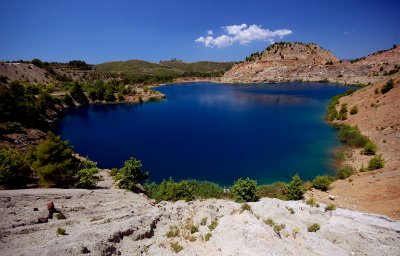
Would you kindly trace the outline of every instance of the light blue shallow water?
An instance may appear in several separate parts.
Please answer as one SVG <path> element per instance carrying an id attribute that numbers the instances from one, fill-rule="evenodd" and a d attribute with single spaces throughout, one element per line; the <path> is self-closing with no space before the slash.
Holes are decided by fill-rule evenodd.
<path id="1" fill-rule="evenodd" d="M 298 172 L 303 179 L 311 179 L 317 175 L 333 172 L 332 149 L 339 145 L 334 129 L 325 123 L 324 116 L 327 104 L 332 96 L 343 92 L 348 88 L 329 84 L 305 83 L 250 85 L 234 85 L 203 83 L 193 83 L 181 85 L 167 85 L 156 89 L 167 95 L 167 100 L 141 104 L 115 104 L 86 106 L 69 111 L 65 118 L 61 120 L 57 129 L 64 139 L 68 139 L 79 154 L 88 156 L 104 168 L 121 167 L 124 161 L 132 155 L 143 161 L 144 169 L 150 172 L 151 180 L 156 181 L 171 177 L 177 180 L 188 178 L 213 181 L 226 186 L 241 177 L 249 177 L 255 179 L 260 183 L 267 183 L 280 180 L 287 181 L 294 174 Z"/>

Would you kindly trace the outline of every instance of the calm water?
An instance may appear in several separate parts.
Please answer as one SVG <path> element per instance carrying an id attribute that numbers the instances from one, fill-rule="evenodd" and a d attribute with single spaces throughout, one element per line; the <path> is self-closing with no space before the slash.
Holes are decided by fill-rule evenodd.
<path id="1" fill-rule="evenodd" d="M 314 84 L 226 85 L 207 83 L 193 83 L 182 85 L 170 85 L 157 88 L 157 90 L 167 95 L 167 100 L 141 104 L 127 104 L 93 105 L 71 110 L 59 124 L 58 131 L 64 139 L 68 139 L 78 153 L 97 161 L 99 166 L 104 168 L 121 167 L 124 161 L 132 155 L 143 161 L 144 169 L 150 172 L 151 180 L 158 181 L 171 176 L 176 180 L 190 178 L 213 181 L 226 186 L 241 177 L 249 177 L 255 179 L 260 183 L 267 183 L 279 180 L 286 181 L 297 172 L 304 179 L 311 179 L 317 175 L 333 172 L 332 149 L 339 144 L 334 129 L 327 125 L 323 119 L 327 103 L 332 96 L 345 91 L 347 87 L 325 84 Z"/>

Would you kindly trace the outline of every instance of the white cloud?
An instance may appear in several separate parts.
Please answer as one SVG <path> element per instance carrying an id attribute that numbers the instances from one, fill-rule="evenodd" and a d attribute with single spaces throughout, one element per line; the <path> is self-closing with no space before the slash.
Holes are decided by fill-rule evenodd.
<path id="1" fill-rule="evenodd" d="M 195 40 L 195 42 L 202 43 L 208 47 L 215 47 L 220 48 L 229 46 L 237 42 L 242 45 L 252 42 L 250 41 L 261 40 L 272 42 L 274 42 L 275 37 L 280 39 L 287 35 L 292 34 L 292 31 L 288 29 L 281 29 L 272 31 L 265 29 L 258 25 L 253 25 L 247 26 L 245 23 L 240 25 L 234 25 L 222 27 L 226 32 L 228 34 L 215 37 L 212 36 L 214 31 L 208 30 L 206 37 L 200 37 Z"/>

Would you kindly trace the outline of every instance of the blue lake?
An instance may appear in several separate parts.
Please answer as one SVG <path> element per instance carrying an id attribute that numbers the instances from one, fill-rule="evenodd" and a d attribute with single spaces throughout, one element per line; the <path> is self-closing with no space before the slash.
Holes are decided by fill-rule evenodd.
<path id="1" fill-rule="evenodd" d="M 190 178 L 213 181 L 222 185 L 230 185 L 235 180 L 241 177 L 249 177 L 261 183 L 268 183 L 280 180 L 287 181 L 297 172 L 304 179 L 311 179 L 317 175 L 333 173 L 333 163 L 332 150 L 339 145 L 335 130 L 324 121 L 326 107 L 331 97 L 349 88 L 325 83 L 301 83 L 250 85 L 236 85 L 205 83 L 189 83 L 177 85 L 166 85 L 155 89 L 167 95 L 164 101 L 137 104 L 110 104 L 85 106 L 70 111 L 58 124 L 57 132 L 61 134 L 63 139 L 68 139 L 80 155 L 88 156 L 103 168 L 121 167 L 126 159 L 133 156 L 141 160 L 145 170 L 149 171 L 151 180 L 158 182 L 165 178 L 172 177 L 176 180 Z"/>

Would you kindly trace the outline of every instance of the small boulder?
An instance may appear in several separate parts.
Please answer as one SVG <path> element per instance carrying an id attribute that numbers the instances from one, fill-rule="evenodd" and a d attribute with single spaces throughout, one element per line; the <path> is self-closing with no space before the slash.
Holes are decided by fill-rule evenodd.
<path id="1" fill-rule="evenodd" d="M 42 217 L 38 218 L 37 224 L 38 223 L 47 223 L 48 221 L 48 217 Z"/>
<path id="2" fill-rule="evenodd" d="M 331 200 L 335 200 L 335 196 L 331 195 L 329 195 L 329 199 Z"/>

